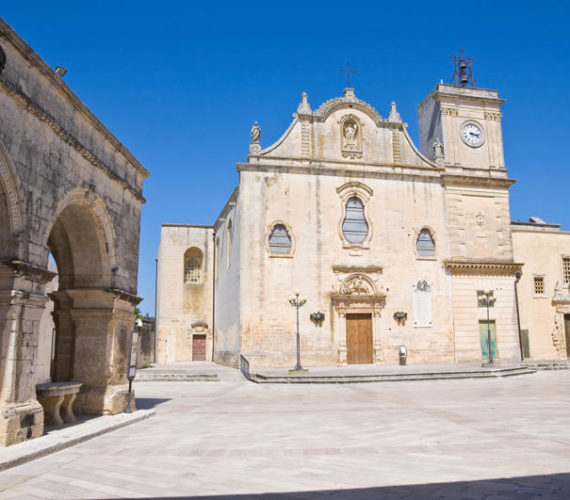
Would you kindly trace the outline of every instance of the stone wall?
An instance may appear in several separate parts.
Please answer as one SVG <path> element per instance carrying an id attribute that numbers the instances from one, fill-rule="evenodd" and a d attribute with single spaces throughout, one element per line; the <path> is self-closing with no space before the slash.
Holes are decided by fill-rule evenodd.
<path id="1" fill-rule="evenodd" d="M 196 226 L 163 224 L 161 230 L 161 239 L 158 257 L 157 305 L 158 363 L 166 363 L 192 361 L 192 349 L 194 334 L 207 334 L 206 358 L 211 360 L 213 319 L 212 315 L 214 258 L 213 253 L 213 228 L 209 226 Z M 185 254 L 194 249 L 202 256 L 199 277 L 195 281 L 185 276 Z"/>
<path id="2" fill-rule="evenodd" d="M 0 71 L 0 194 L 2 201 L 0 287 L 0 321 L 2 325 L 0 404 L 3 408 L 0 423 L 0 443 L 6 445 L 39 435 L 43 432 L 43 415 L 35 393 L 35 364 L 37 360 L 41 318 L 47 301 L 46 285 L 55 275 L 47 269 L 50 251 L 57 263 L 59 287 L 53 294 L 56 331 L 56 381 L 75 380 L 84 384 L 76 405 L 80 411 L 99 414 L 123 411 L 127 390 L 125 374 L 126 334 L 133 326 L 137 286 L 140 209 L 143 202 L 142 183 L 149 173 L 85 106 L 58 75 L 0 19 L 0 49 L 6 57 L 6 64 Z"/>
<path id="3" fill-rule="evenodd" d="M 565 359 L 567 355 L 567 336 L 565 331 L 564 316 L 570 314 L 570 294 L 569 285 L 565 282 L 562 266 L 562 257 L 570 257 L 570 232 L 562 231 L 558 225 L 539 223 L 513 223 L 512 228 L 514 251 L 516 258 L 525 263 L 521 280 L 518 286 L 519 306 L 522 330 L 528 330 L 530 359 L 537 360 L 548 360 Z M 534 280 L 535 276 L 543 279 L 544 293 L 536 293 Z"/>

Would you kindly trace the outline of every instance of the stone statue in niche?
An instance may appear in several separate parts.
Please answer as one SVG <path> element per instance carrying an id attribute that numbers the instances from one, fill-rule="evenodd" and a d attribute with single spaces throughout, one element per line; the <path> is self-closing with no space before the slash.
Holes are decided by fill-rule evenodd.
<path id="1" fill-rule="evenodd" d="M 353 122 L 347 122 L 344 127 L 345 143 L 345 149 L 355 149 L 357 144 L 356 143 L 356 135 L 358 131 L 358 125 Z"/>
<path id="2" fill-rule="evenodd" d="M 443 145 L 440 141 L 439 138 L 436 138 L 432 146 L 433 150 L 433 159 L 435 163 L 443 162 L 444 158 L 444 154 Z"/>
<path id="3" fill-rule="evenodd" d="M 361 126 L 356 119 L 351 116 L 343 121 L 341 125 L 341 147 L 343 156 L 348 157 L 353 159 L 362 157 L 361 144 Z"/>
<path id="4" fill-rule="evenodd" d="M 346 280 L 341 289 L 341 293 L 345 295 L 369 295 L 373 294 L 373 290 L 371 285 L 360 275 L 356 275 Z"/>

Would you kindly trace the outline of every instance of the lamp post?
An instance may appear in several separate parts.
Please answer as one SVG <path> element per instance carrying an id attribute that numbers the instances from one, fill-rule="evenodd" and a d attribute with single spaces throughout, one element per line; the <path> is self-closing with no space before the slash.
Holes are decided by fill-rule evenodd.
<path id="1" fill-rule="evenodd" d="M 297 289 L 294 293 L 295 295 L 294 297 L 290 297 L 288 300 L 291 305 L 296 308 L 296 348 L 297 360 L 295 368 L 288 371 L 291 374 L 297 374 L 306 373 L 308 370 L 302 368 L 300 361 L 300 343 L 299 320 L 299 309 L 306 303 L 307 299 L 303 297 L 299 298 L 300 293 Z"/>
<path id="2" fill-rule="evenodd" d="M 492 365 L 494 361 L 492 354 L 492 343 L 490 326 L 489 311 L 489 307 L 493 305 L 496 300 L 493 295 L 493 291 L 489 290 L 485 290 L 482 295 L 482 299 L 484 301 L 487 311 L 488 348 L 488 364 Z"/>

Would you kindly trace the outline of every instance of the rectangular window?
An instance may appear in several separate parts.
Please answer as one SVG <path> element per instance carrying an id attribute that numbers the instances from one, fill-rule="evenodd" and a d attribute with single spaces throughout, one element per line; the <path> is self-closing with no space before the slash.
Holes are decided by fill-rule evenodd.
<path id="1" fill-rule="evenodd" d="M 197 257 L 191 257 L 186 259 L 185 277 L 185 281 L 195 283 L 199 281 L 200 277 L 201 258 Z"/>
<path id="2" fill-rule="evenodd" d="M 570 284 L 570 257 L 564 257 L 563 256 L 562 261 L 563 280 L 565 284 Z"/>
<path id="3" fill-rule="evenodd" d="M 545 293 L 545 286 L 544 277 L 542 276 L 534 276 L 534 294 L 537 295 L 544 295 Z"/>

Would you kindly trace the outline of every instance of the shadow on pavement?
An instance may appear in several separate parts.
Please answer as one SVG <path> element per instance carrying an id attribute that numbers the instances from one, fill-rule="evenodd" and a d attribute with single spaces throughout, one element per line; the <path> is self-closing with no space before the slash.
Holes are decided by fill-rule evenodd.
<path id="1" fill-rule="evenodd" d="M 166 402 L 171 400 L 171 398 L 142 398 L 136 397 L 135 404 L 137 409 L 144 410 L 153 408 L 158 405 Z"/>
<path id="2" fill-rule="evenodd" d="M 471 481 L 379 487 L 335 490 L 303 491 L 297 492 L 200 496 L 156 497 L 145 497 L 148 498 L 170 500 L 185 498 L 192 499 L 224 500 L 255 499 L 279 500 L 290 499 L 306 499 L 311 500 L 323 498 L 332 499 L 478 499 L 486 498 L 501 499 L 570 499 L 570 474 L 546 475 Z"/>

